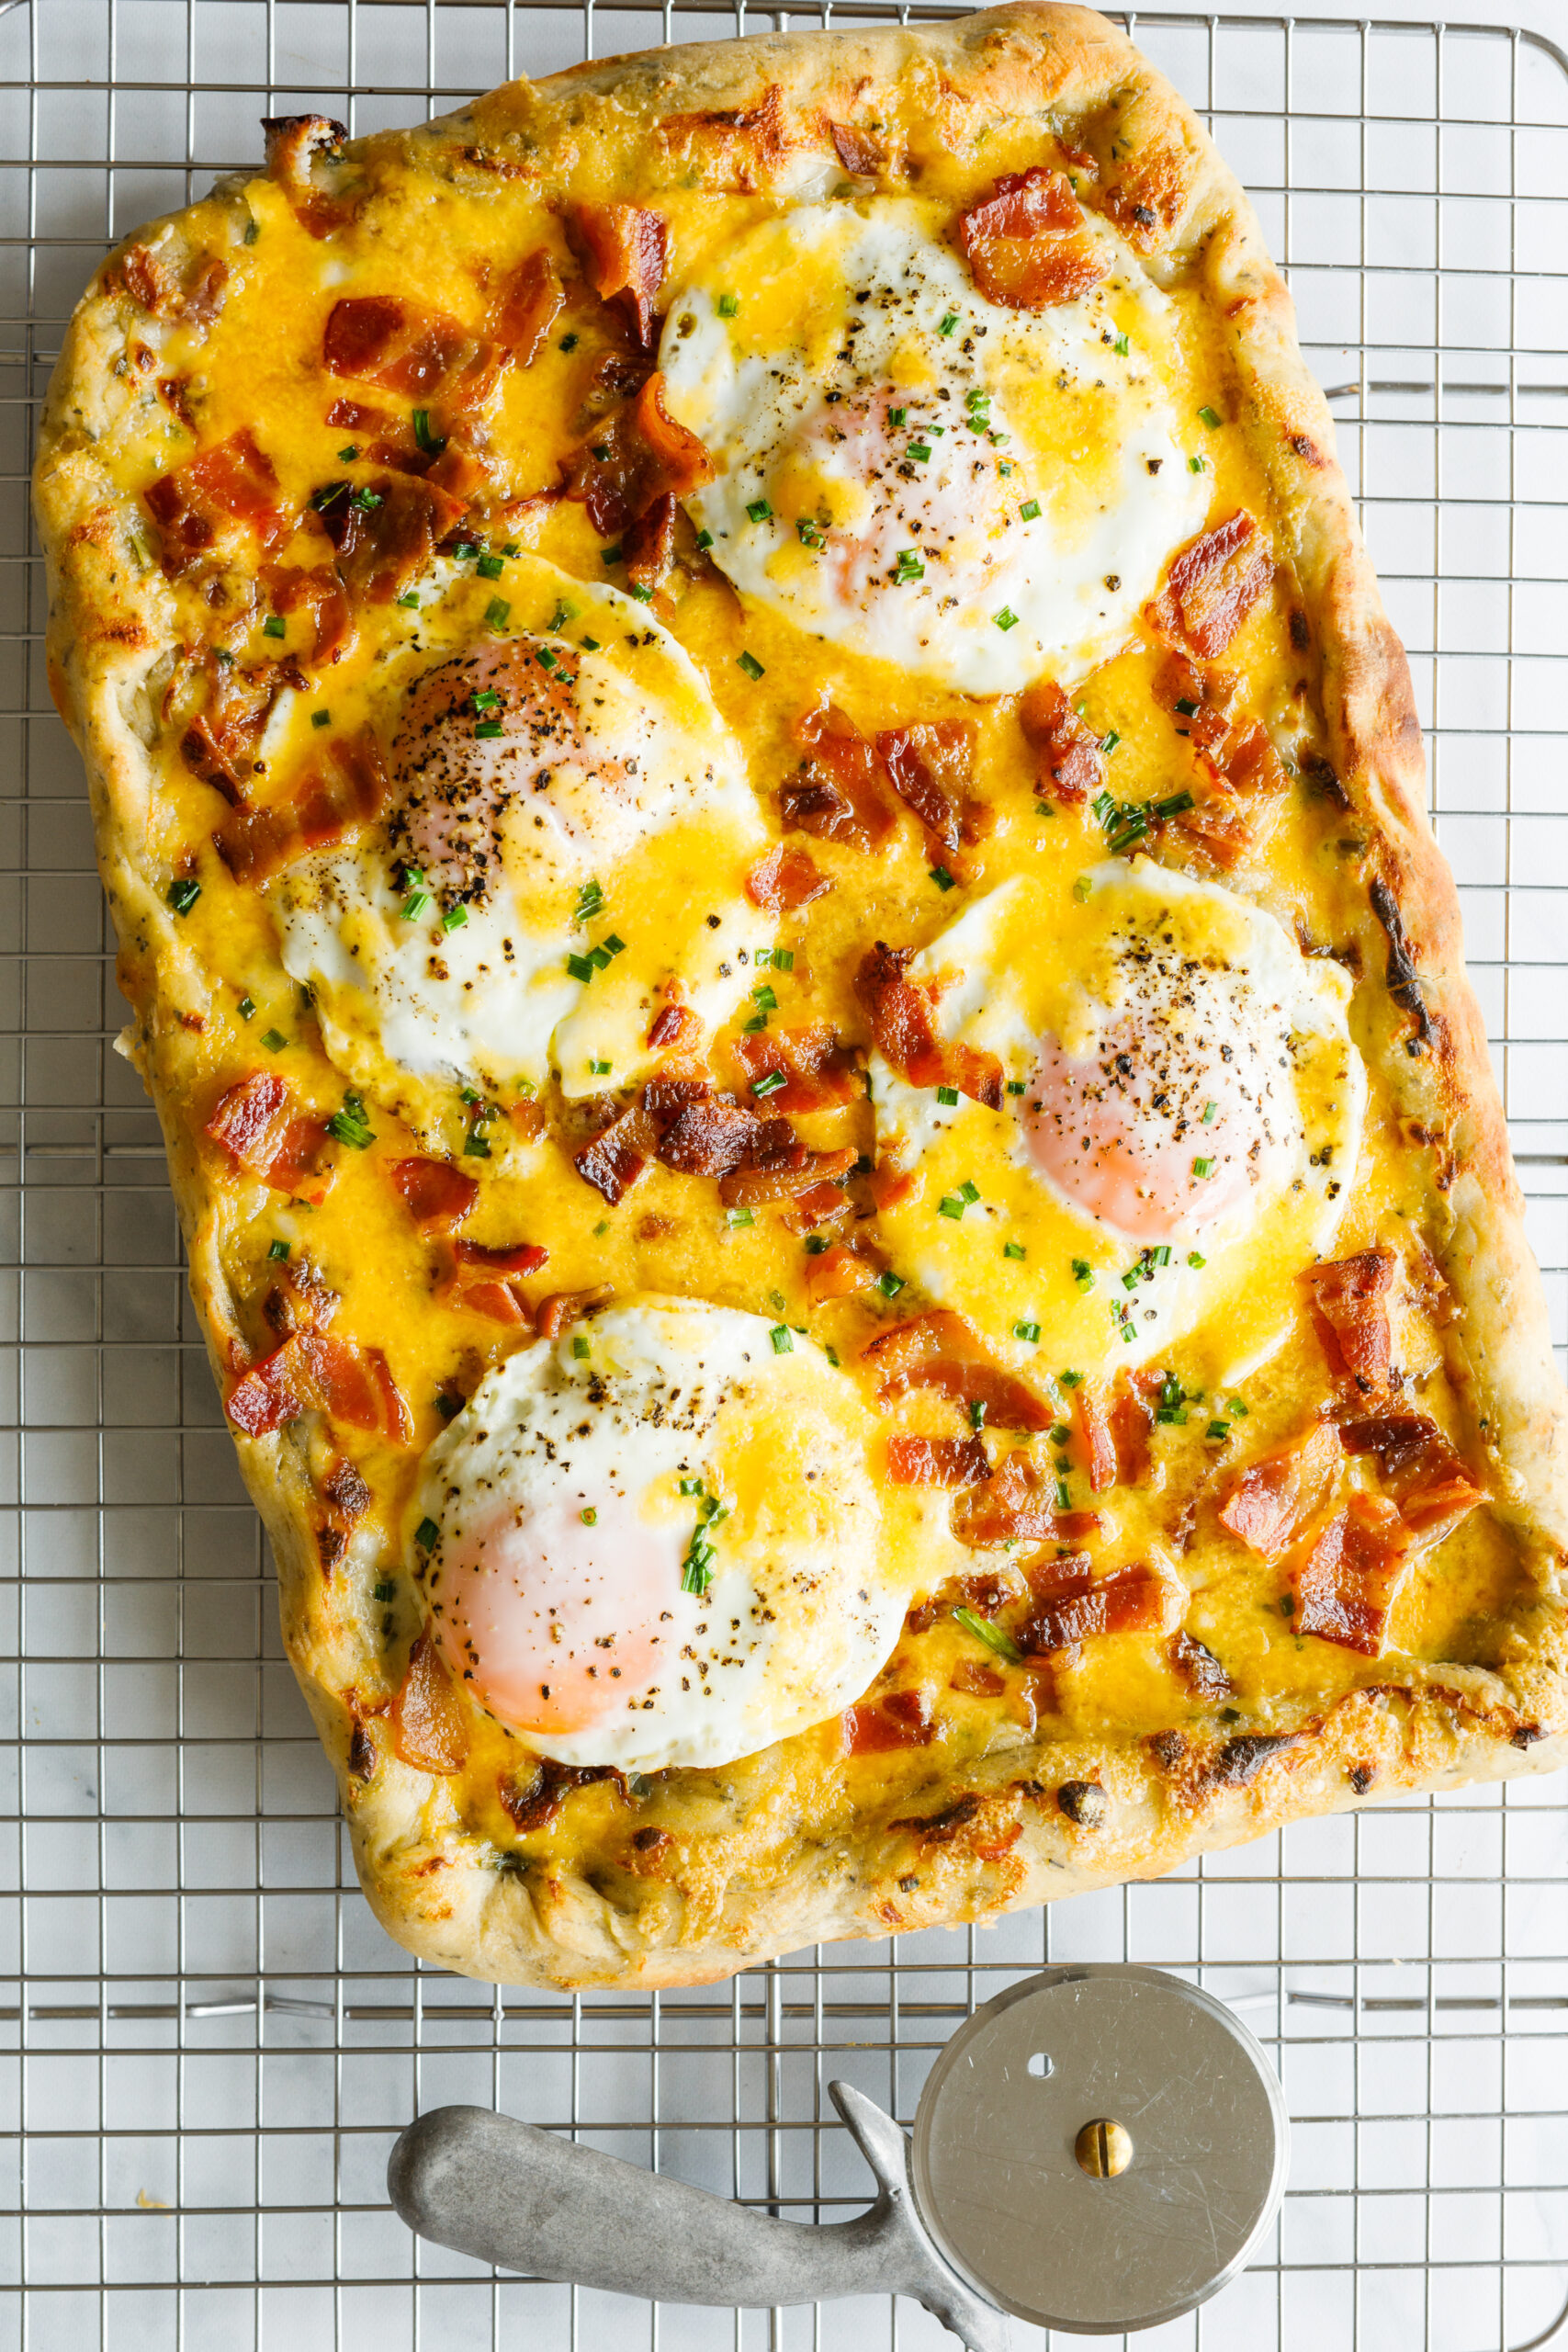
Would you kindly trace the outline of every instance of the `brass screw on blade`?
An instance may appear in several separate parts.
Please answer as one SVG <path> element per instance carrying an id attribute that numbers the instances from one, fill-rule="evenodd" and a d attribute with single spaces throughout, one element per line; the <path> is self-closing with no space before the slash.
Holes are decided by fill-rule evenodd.
<path id="1" fill-rule="evenodd" d="M 1133 2142 L 1125 2128 L 1112 2119 L 1097 2119 L 1084 2124 L 1075 2142 L 1075 2154 L 1079 2166 L 1087 2174 L 1099 2178 L 1111 2178 L 1125 2171 L 1133 2159 Z"/>

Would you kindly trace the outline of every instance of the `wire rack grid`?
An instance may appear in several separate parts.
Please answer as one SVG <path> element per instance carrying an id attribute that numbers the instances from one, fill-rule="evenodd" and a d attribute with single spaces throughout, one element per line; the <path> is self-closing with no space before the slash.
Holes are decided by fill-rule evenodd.
<path id="1" fill-rule="evenodd" d="M 269 1560 L 239 1483 L 188 1303 L 155 1120 L 111 1044 L 121 1017 L 78 762 L 48 701 L 42 651 L 45 582 L 26 506 L 30 424 L 71 305 L 107 243 L 259 153 L 258 115 L 319 107 L 361 129 L 416 121 L 516 71 L 547 72 L 587 54 L 828 16 L 583 0 L 580 7 L 315 0 L 16 0 L 0 11 L 0 703 L 7 1353 L 1 1756 L 17 1800 L 0 1917 L 0 2075 L 9 2134 L 0 2242 L 5 2338 L 38 2352 L 120 2347 L 662 2347 L 931 2346 L 947 2340 L 918 2307 L 884 2300 L 778 2314 L 657 2309 L 491 2275 L 410 2240 L 383 2200 L 387 2150 L 416 2107 L 478 2099 L 795 2218 L 841 2219 L 871 2192 L 824 2088 L 842 2075 L 908 2120 L 934 2053 L 971 2007 L 1049 1958 L 1168 1962 L 1239 2004 L 1277 2056 L 1295 2123 L 1292 2192 L 1263 2258 L 1203 2312 L 1139 2341 L 1166 2348 L 1485 2352 L 1550 2335 L 1568 2283 L 1568 1812 L 1557 1780 L 1312 1823 L 1174 1875 L 999 1925 L 800 1953 L 715 1992 L 570 2000 L 481 1987 L 414 1967 L 380 1934 L 357 1891 L 331 1781 L 280 1650 Z M 1434 816 L 1454 866 L 1560 1340 L 1568 1335 L 1568 1045 L 1562 1011 L 1568 881 L 1568 59 L 1518 29 L 1139 14 L 1136 37 L 1213 123 L 1288 268 L 1429 729 Z M 910 13 L 852 4 L 837 23 Z"/>

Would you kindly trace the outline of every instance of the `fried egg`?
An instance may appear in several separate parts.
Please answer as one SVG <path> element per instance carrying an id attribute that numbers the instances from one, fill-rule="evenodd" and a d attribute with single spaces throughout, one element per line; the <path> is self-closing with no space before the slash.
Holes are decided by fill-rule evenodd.
<path id="1" fill-rule="evenodd" d="M 564 1092 L 576 1097 L 635 1080 L 653 1058 L 646 1036 L 661 1001 L 673 994 L 711 1024 L 725 1019 L 749 981 L 741 947 L 768 943 L 771 926 L 744 896 L 744 876 L 768 840 L 737 747 L 690 657 L 642 606 L 613 588 L 586 589 L 547 563 L 528 557 L 509 566 L 507 634 L 486 627 L 470 588 L 424 613 L 377 685 L 374 722 L 389 785 L 385 808 L 359 841 L 291 864 L 271 888 L 287 971 L 310 988 L 330 1054 L 357 1086 L 426 1129 L 455 1087 L 501 1098 L 558 1072 Z"/>
<path id="2" fill-rule="evenodd" d="M 943 1038 L 999 1057 L 1005 1084 L 1001 1109 L 905 1082 L 878 1055 L 871 1066 L 880 1151 L 909 1170 L 909 1192 L 883 1216 L 884 1237 L 901 1275 L 970 1318 L 1019 1370 L 1137 1366 L 1201 1330 L 1212 1378 L 1235 1380 L 1267 1355 L 1299 1318 L 1299 1271 L 1328 1249 L 1356 1170 L 1367 1085 L 1348 1028 L 1350 979 L 1333 960 L 1308 958 L 1273 916 L 1225 888 L 1137 860 L 1107 862 L 1079 879 L 1015 877 L 976 903 L 909 966 L 909 979 L 939 985 L 937 1025 Z"/>
<path id="3" fill-rule="evenodd" d="M 1110 276 L 1083 298 L 1035 313 L 987 301 L 942 235 L 936 211 L 911 200 L 797 207 L 717 246 L 671 302 L 660 352 L 671 412 L 703 438 L 718 475 L 686 503 L 735 587 L 820 636 L 984 696 L 1020 689 L 1045 667 L 1071 681 L 1124 641 L 1170 550 L 1201 525 L 1209 490 L 1180 447 L 1159 355 L 1173 334 L 1171 304 L 1132 266 L 1112 230 L 1086 215 L 1086 232 L 1103 247 Z"/>
<path id="4" fill-rule="evenodd" d="M 868 1463 L 874 1419 L 852 1383 L 803 1337 L 745 1312 L 648 1298 L 615 1308 L 576 1333 L 519 1351 L 491 1374 L 427 1454 L 411 1518 L 412 1555 L 445 1657 L 479 1702 L 542 1754 L 570 1764 L 642 1769 L 724 1764 L 827 1718 L 860 1696 L 893 1649 L 908 1592 L 888 1567 L 888 1544 Z"/>

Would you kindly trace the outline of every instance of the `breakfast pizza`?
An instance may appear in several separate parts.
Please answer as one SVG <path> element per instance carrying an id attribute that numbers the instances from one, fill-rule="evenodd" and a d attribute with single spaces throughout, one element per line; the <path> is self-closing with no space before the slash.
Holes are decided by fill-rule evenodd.
<path id="1" fill-rule="evenodd" d="M 1427 828 L 1419 728 L 1284 291 L 1243 194 L 1187 107 L 1098 16 L 1023 1 L 939 26 L 774 36 L 648 53 L 505 86 L 440 122 L 358 140 L 317 116 L 268 121 L 265 164 L 121 245 L 77 309 L 50 394 L 35 489 L 51 581 L 51 681 L 85 755 L 131 1020 L 121 1043 L 156 1101 L 222 1405 L 277 1558 L 287 1645 L 339 1778 L 368 1899 L 412 1951 L 484 1979 L 571 1985 L 697 1983 L 809 1941 L 967 1920 L 1170 1867 L 1302 1815 L 1562 1760 L 1567 1417 L 1447 872 Z"/>

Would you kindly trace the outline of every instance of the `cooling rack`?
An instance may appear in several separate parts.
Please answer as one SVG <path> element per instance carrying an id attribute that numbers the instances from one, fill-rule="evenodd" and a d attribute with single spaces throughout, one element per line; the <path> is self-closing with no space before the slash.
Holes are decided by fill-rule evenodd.
<path id="1" fill-rule="evenodd" d="M 798 1953 L 715 1992 L 561 1999 L 479 1986 L 412 1965 L 377 1928 L 358 1892 L 333 1785 L 280 1649 L 269 1560 L 234 1467 L 187 1298 L 155 1119 L 111 1043 L 122 1018 L 78 762 L 49 703 L 42 658 L 44 579 L 25 503 L 30 426 L 69 309 L 107 243 L 259 153 L 258 115 L 320 107 L 362 129 L 413 122 L 505 77 L 666 40 L 912 14 L 897 6 L 535 6 L 462 0 L 15 0 L 0 9 L 0 766 L 6 1353 L 0 1753 L 17 1795 L 0 1923 L 0 2076 L 10 2138 L 0 2232 L 6 2340 L 47 2352 L 99 2342 L 141 2352 L 440 2352 L 527 2345 L 530 2352 L 780 2352 L 951 2345 L 919 2308 L 882 2300 L 779 2313 L 662 2310 L 490 2275 L 411 2240 L 384 2205 L 386 2152 L 416 2106 L 477 2099 L 794 2218 L 841 2218 L 871 2192 L 825 2095 L 840 2075 L 908 2119 L 934 2054 L 971 2007 L 1049 1958 L 1167 1962 L 1237 2004 L 1277 2057 L 1295 2123 L 1292 2191 L 1263 2258 L 1202 2312 L 1136 2341 L 1175 2352 L 1483 2352 L 1551 2339 L 1568 2289 L 1568 1819 L 1560 1778 L 1313 1822 L 1173 1875 L 1002 1923 Z M 1427 725 L 1435 821 L 1461 885 L 1468 936 L 1561 1341 L 1568 1325 L 1568 56 L 1518 27 L 1138 13 L 1135 37 L 1212 122 L 1285 263 Z"/>

